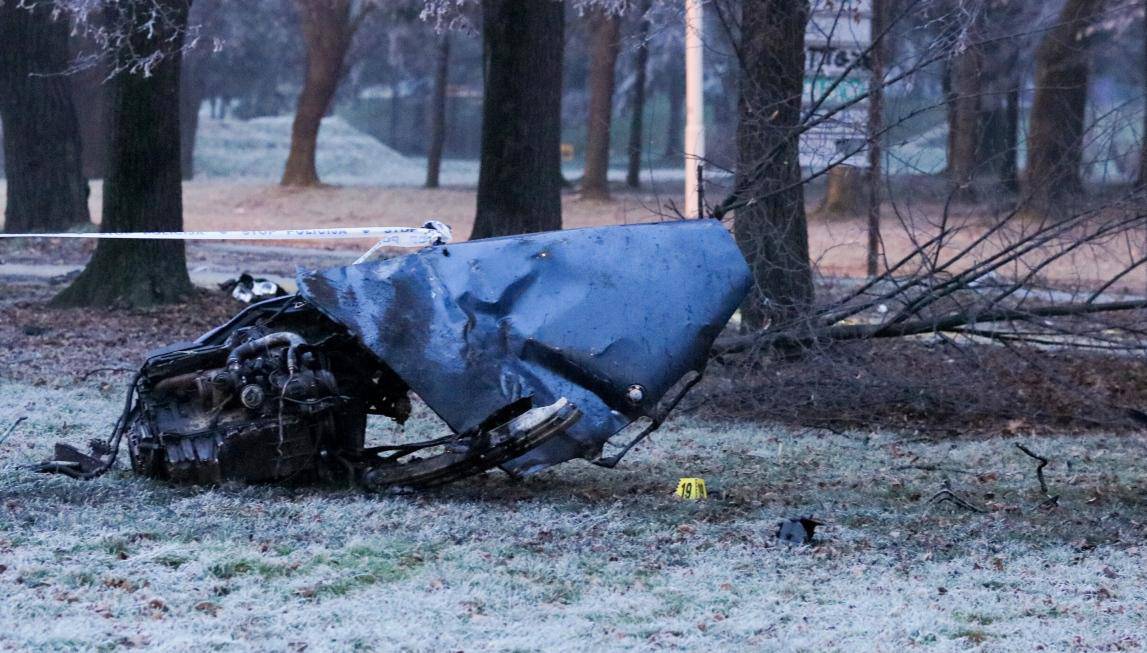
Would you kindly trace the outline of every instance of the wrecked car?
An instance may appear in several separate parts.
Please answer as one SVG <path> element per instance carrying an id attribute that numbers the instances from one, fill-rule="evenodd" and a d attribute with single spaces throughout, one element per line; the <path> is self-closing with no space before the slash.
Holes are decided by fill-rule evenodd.
<path id="1" fill-rule="evenodd" d="M 408 488 L 434 486 L 497 467 L 515 476 L 526 475 L 577 457 L 613 467 L 631 446 L 654 429 L 700 377 L 713 342 L 744 297 L 749 286 L 749 269 L 727 230 L 718 221 L 705 219 L 552 232 L 433 246 L 405 256 L 298 274 L 298 294 L 258 301 L 194 342 L 175 344 L 149 354 L 130 385 L 123 412 L 109 441 L 95 442 L 89 454 L 63 444 L 43 469 L 88 479 L 110 468 L 124 439 L 135 471 L 150 477 L 197 484 L 325 479 L 357 482 L 369 488 Z M 392 442 L 367 443 L 368 416 L 385 416 L 401 426 L 411 414 L 414 394 L 446 424 L 442 438 L 407 442 L 396 425 Z M 638 419 L 648 424 L 613 456 L 604 456 L 605 443 Z"/>

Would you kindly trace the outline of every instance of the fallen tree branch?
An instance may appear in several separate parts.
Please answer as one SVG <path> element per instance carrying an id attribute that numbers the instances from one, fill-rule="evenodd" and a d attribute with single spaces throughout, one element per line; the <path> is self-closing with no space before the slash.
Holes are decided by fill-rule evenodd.
<path id="1" fill-rule="evenodd" d="M 911 464 L 909 465 L 903 465 L 891 468 L 896 471 L 900 471 L 912 469 L 924 471 L 937 472 L 946 472 L 977 476 L 979 472 L 953 467 L 934 464 Z"/>
<path id="2" fill-rule="evenodd" d="M 973 504 L 958 495 L 950 489 L 943 489 L 932 496 L 926 503 L 930 505 L 934 503 L 949 501 L 958 507 L 973 512 L 984 514 L 988 513 L 989 511 Z"/>
<path id="3" fill-rule="evenodd" d="M 975 324 L 1028 320 L 1035 318 L 1076 316 L 1097 313 L 1147 309 L 1147 300 L 1097 303 L 1075 303 L 1022 309 L 1008 308 L 995 308 L 982 311 L 959 311 L 935 318 L 922 318 L 906 322 L 874 324 L 836 324 L 825 328 L 808 330 L 804 333 L 784 332 L 772 333 L 764 332 L 718 339 L 711 351 L 712 355 L 738 353 L 753 349 L 787 350 L 805 348 L 819 342 L 835 342 L 879 338 L 900 337 L 930 333 L 959 331 L 960 327 Z"/>
<path id="4" fill-rule="evenodd" d="M 1042 492 L 1046 498 L 1040 507 L 1050 507 L 1058 503 L 1058 495 L 1050 495 L 1044 476 L 1043 470 L 1049 463 L 1048 459 L 1035 453 L 1021 443 L 1017 443 L 1014 445 L 1025 454 L 1039 462 L 1036 471 L 1037 478 Z"/>
<path id="5" fill-rule="evenodd" d="M 19 425 L 27 419 L 27 416 L 21 416 L 15 420 L 0 439 L 0 444 L 3 444 Z"/>

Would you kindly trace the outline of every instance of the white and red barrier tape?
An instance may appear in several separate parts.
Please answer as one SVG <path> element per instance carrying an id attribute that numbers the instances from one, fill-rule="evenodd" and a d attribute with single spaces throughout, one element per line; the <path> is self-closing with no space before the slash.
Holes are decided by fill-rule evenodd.
<path id="1" fill-rule="evenodd" d="M 449 243 L 452 236 L 449 226 L 437 221 L 429 221 L 422 227 L 358 227 L 302 229 L 218 231 L 144 232 L 81 232 L 0 234 L 0 238 L 41 238 L 117 239 L 174 240 L 311 240 L 377 238 L 377 243 L 356 262 L 365 260 L 378 249 L 385 247 L 417 247 Z"/>

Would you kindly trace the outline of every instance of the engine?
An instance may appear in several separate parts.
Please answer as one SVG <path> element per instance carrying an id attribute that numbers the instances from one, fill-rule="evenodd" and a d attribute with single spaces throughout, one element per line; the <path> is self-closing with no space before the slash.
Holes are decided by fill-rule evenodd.
<path id="1" fill-rule="evenodd" d="M 182 482 L 209 484 L 232 480 L 254 482 L 354 476 L 351 458 L 363 448 L 367 413 L 384 414 L 402 423 L 411 410 L 405 385 L 356 346 L 339 328 L 299 301 L 268 320 L 235 327 L 203 344 L 152 355 L 145 365 L 136 384 L 138 399 L 127 420 L 127 440 L 134 470 L 145 475 Z"/>

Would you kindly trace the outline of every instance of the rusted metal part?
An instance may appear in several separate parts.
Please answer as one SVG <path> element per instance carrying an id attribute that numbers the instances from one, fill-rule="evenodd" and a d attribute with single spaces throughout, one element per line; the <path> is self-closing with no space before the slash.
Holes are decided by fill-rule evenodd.
<path id="1" fill-rule="evenodd" d="M 431 247 L 397 259 L 299 274 L 300 295 L 258 302 L 194 342 L 176 344 L 151 354 L 135 379 L 110 446 L 89 456 L 69 448 L 66 460 L 43 468 L 89 479 L 110 467 L 120 439 L 126 437 L 135 471 L 183 483 L 260 482 L 318 479 L 354 480 L 369 488 L 434 486 L 499 466 L 513 474 L 526 474 L 575 457 L 598 458 L 597 463 L 610 467 L 660 423 L 700 377 L 710 346 L 748 290 L 749 272 L 728 232 L 717 222 L 707 220 L 555 232 Z M 367 415 L 384 415 L 401 424 L 409 415 L 411 390 L 444 420 L 451 434 L 426 442 L 364 447 Z M 652 424 L 616 455 L 601 459 L 602 446 L 618 431 L 643 416 Z"/>

